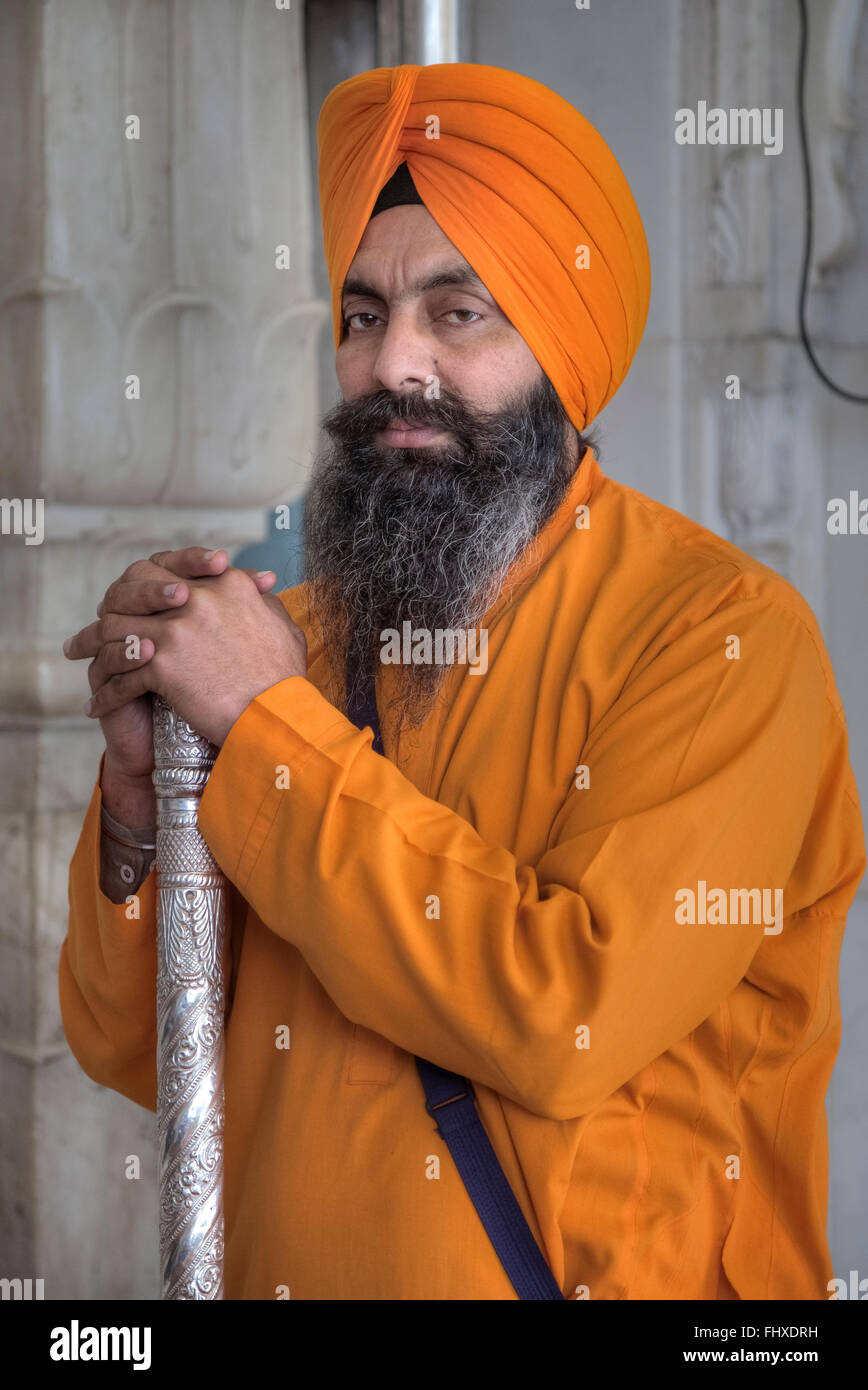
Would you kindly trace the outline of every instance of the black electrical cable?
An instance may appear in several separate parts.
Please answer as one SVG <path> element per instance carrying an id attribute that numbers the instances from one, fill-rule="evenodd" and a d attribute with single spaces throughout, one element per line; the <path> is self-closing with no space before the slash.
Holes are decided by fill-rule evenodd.
<path id="1" fill-rule="evenodd" d="M 817 359 L 808 335 L 806 324 L 806 311 L 808 286 L 813 244 L 813 194 L 810 161 L 805 113 L 805 86 L 808 45 L 808 21 L 806 0 L 797 0 L 800 17 L 800 34 L 797 91 L 797 107 L 803 164 L 805 199 L 805 240 L 798 310 L 800 336 L 806 353 L 816 373 L 827 387 L 842 398 L 863 405 L 868 404 L 868 395 L 852 392 L 840 386 L 829 377 Z"/>

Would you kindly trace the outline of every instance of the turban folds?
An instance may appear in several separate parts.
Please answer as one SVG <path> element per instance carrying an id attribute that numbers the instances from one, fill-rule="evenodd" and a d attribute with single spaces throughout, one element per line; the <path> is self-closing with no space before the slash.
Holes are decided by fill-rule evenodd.
<path id="1" fill-rule="evenodd" d="M 650 294 L 650 265 L 643 225 L 625 177 L 603 138 L 573 106 L 543 85 L 523 75 L 476 63 L 378 68 L 348 79 L 333 89 L 322 106 L 318 123 L 319 181 L 325 253 L 331 288 L 335 346 L 342 338 L 341 289 L 383 184 L 403 161 L 428 212 L 487 287 L 547 375 L 575 427 L 580 430 L 608 403 L 625 377 L 645 326 Z"/>

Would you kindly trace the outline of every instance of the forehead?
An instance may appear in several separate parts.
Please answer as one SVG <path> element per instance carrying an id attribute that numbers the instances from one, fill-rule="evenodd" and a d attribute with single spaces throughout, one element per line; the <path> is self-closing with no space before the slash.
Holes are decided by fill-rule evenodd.
<path id="1" fill-rule="evenodd" d="M 344 293 L 348 292 L 351 282 L 361 279 L 395 293 L 406 289 L 424 273 L 445 268 L 463 271 L 472 286 L 483 290 L 482 282 L 472 268 L 425 208 L 417 204 L 393 207 L 379 214 L 368 223 L 347 273 Z"/>

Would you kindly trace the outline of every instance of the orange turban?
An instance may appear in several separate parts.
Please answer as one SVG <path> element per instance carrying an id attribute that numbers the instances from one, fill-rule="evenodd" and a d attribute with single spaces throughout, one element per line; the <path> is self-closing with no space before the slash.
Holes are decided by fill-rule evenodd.
<path id="1" fill-rule="evenodd" d="M 573 106 L 543 85 L 523 75 L 486 65 L 451 63 L 427 66 L 409 65 L 371 70 L 338 84 L 323 103 L 318 124 L 320 196 L 326 261 L 331 285 L 335 346 L 341 342 L 341 289 L 379 193 L 400 163 L 405 162 L 427 210 L 486 286 L 547 375 L 575 427 L 580 430 L 608 403 L 625 377 L 646 323 L 650 292 L 650 265 L 643 225 L 625 177 L 603 138 Z M 587 268 L 578 267 L 585 247 Z"/>

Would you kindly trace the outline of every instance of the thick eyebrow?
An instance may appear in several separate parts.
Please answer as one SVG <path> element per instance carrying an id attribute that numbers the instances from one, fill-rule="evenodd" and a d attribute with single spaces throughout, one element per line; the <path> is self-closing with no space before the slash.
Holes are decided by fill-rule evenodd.
<path id="1" fill-rule="evenodd" d="M 407 294 L 419 294 L 447 286 L 468 286 L 487 292 L 484 283 L 467 263 L 447 268 L 423 279 L 418 280 L 408 287 Z M 356 295 L 385 302 L 377 289 L 361 279 L 350 276 L 345 280 L 342 290 L 342 301 L 349 295 Z"/>

